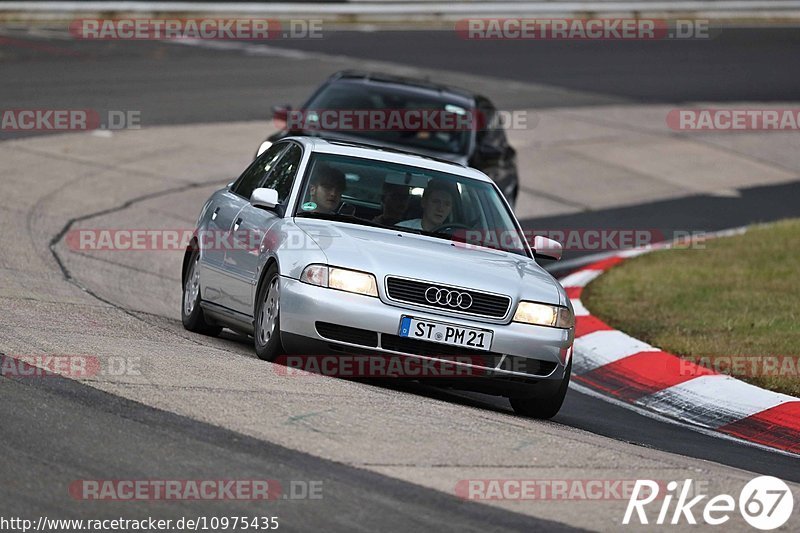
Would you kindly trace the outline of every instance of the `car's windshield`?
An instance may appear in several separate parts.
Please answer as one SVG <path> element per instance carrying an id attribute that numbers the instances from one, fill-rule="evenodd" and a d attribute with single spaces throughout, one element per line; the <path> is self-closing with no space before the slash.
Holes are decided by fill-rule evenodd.
<path id="1" fill-rule="evenodd" d="M 448 173 L 383 161 L 336 154 L 317 153 L 312 155 L 304 180 L 302 192 L 295 215 L 299 217 L 333 219 L 363 225 L 384 227 L 403 232 L 422 234 L 468 244 L 500 249 L 521 255 L 528 255 L 520 233 L 498 190 L 490 183 Z"/>
<path id="2" fill-rule="evenodd" d="M 307 105 L 305 109 L 292 117 L 295 123 L 290 129 L 307 131 L 314 130 L 330 133 L 339 133 L 428 150 L 456 154 L 465 154 L 469 146 L 472 124 L 473 110 L 465 108 L 461 103 L 441 97 L 426 96 L 417 92 L 348 83 L 333 83 L 323 88 Z"/>

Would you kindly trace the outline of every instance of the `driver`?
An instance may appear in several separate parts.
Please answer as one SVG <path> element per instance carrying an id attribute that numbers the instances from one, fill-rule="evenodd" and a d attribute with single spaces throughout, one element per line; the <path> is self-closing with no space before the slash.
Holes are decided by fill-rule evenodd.
<path id="1" fill-rule="evenodd" d="M 338 208 L 341 201 L 341 196 L 346 186 L 346 178 L 343 172 L 335 168 L 326 165 L 319 168 L 314 177 L 310 189 L 310 200 L 317 205 L 312 211 L 323 213 L 335 213 Z"/>
<path id="2" fill-rule="evenodd" d="M 432 231 L 443 225 L 450 215 L 454 204 L 458 194 L 456 187 L 449 182 L 437 179 L 431 179 L 428 184 L 423 193 L 421 201 L 422 213 L 422 218 L 407 220 L 396 224 L 396 226 L 427 231 Z"/>

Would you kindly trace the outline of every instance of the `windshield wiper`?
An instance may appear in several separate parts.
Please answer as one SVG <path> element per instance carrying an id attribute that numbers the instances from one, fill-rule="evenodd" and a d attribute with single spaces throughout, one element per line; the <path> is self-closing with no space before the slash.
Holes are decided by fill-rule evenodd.
<path id="1" fill-rule="evenodd" d="M 459 232 L 454 232 L 450 233 L 446 232 L 422 232 L 426 235 L 432 236 L 455 242 L 467 244 L 492 250 L 494 250 L 528 256 L 523 248 L 509 247 L 504 246 L 499 243 L 492 242 L 488 240 L 481 239 L 476 241 L 474 240 L 468 239 L 466 234 L 459 234 Z"/>
<path id="2" fill-rule="evenodd" d="M 367 226 L 385 228 L 390 229 L 390 227 L 370 220 L 360 218 L 353 215 L 349 215 L 337 213 L 307 212 L 296 213 L 295 217 L 309 218 L 313 218 L 346 222 L 358 224 Z"/>

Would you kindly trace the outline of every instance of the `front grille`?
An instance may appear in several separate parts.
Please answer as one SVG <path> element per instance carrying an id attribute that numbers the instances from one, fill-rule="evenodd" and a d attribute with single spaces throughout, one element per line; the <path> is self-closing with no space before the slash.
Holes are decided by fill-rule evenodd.
<path id="1" fill-rule="evenodd" d="M 370 347 L 377 347 L 378 343 L 378 334 L 373 331 L 339 325 L 323 322 L 316 322 L 315 324 L 318 334 L 327 339 Z"/>
<path id="2" fill-rule="evenodd" d="M 512 300 L 506 296 L 494 295 L 472 290 L 442 285 L 430 282 L 425 282 L 393 277 L 387 277 L 387 294 L 392 300 L 441 309 L 453 312 L 464 313 L 492 318 L 502 318 L 506 315 Z M 470 306 L 466 308 L 451 305 L 443 304 L 438 301 L 431 302 L 426 297 L 426 291 L 431 288 L 448 290 L 470 295 L 472 301 Z"/>

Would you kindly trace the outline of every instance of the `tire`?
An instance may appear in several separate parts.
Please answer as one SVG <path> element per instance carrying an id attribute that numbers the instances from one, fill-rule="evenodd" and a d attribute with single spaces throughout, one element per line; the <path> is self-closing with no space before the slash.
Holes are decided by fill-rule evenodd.
<path id="1" fill-rule="evenodd" d="M 259 358 L 266 361 L 273 361 L 284 352 L 280 338 L 280 282 L 277 265 L 273 263 L 267 270 L 260 285 L 255 305 L 254 336 L 255 351 Z"/>
<path id="2" fill-rule="evenodd" d="M 555 394 L 549 397 L 517 398 L 509 398 L 510 403 L 516 414 L 527 417 L 539 419 L 549 419 L 555 416 L 559 411 L 565 398 L 570 380 L 572 362 L 571 359 L 565 372 L 565 376 Z"/>
<path id="3" fill-rule="evenodd" d="M 201 305 L 200 283 L 198 266 L 199 258 L 199 250 L 193 249 L 186 264 L 186 270 L 184 278 L 182 296 L 181 315 L 184 328 L 192 332 L 212 336 L 217 336 L 221 332 L 222 327 L 206 321 Z"/>

